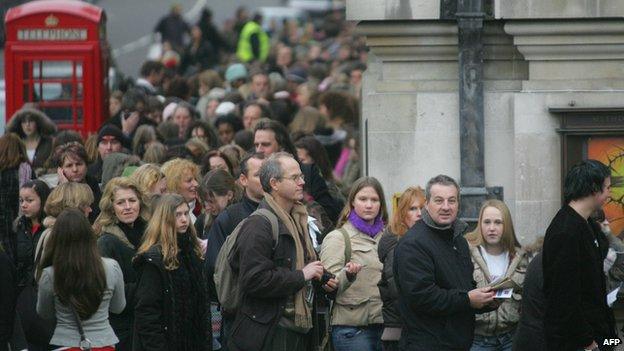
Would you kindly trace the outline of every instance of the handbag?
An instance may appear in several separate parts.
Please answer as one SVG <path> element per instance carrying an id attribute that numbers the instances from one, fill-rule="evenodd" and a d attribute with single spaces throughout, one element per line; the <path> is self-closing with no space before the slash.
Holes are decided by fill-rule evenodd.
<path id="1" fill-rule="evenodd" d="M 91 351 L 91 342 L 90 340 L 86 338 L 82 324 L 81 320 L 76 310 L 72 304 L 70 303 L 70 307 L 75 318 L 77 323 L 78 329 L 80 336 L 80 341 L 79 346 L 80 350 L 89 351 Z"/>

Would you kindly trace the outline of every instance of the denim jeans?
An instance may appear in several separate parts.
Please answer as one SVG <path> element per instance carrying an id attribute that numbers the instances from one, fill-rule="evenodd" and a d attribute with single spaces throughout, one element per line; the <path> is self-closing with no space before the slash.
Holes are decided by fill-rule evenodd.
<path id="1" fill-rule="evenodd" d="M 475 334 L 472 346 L 470 351 L 512 351 L 514 331 L 509 332 L 505 333 L 494 336 L 483 336 Z"/>
<path id="2" fill-rule="evenodd" d="M 332 338 L 333 346 L 335 351 L 381 351 L 381 337 L 383 329 L 382 325 L 373 325 L 371 326 L 360 327 L 346 326 L 332 326 Z"/>

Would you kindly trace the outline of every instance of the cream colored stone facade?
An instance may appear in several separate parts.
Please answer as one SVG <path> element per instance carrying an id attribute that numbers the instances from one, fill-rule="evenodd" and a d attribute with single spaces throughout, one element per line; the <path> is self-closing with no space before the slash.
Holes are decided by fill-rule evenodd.
<path id="1" fill-rule="evenodd" d="M 504 197 L 512 212 L 519 240 L 526 244 L 543 234 L 552 217 L 561 205 L 561 137 L 557 130 L 561 124 L 559 118 L 549 112 L 549 108 L 574 105 L 580 108 L 624 106 L 624 1 L 602 1 L 594 7 L 582 0 L 534 0 L 530 1 L 496 0 L 494 6 L 495 19 L 486 22 L 484 39 L 485 49 L 484 85 L 485 127 L 485 168 L 486 186 L 504 186 Z M 460 178 L 458 71 L 457 52 L 457 24 L 453 21 L 440 21 L 440 1 L 422 0 L 348 0 L 347 5 L 347 19 L 359 21 L 358 32 L 366 36 L 371 52 L 363 86 L 362 116 L 367 148 L 363 153 L 367 159 L 368 174 L 379 178 L 388 194 L 401 191 L 408 186 L 417 184 L 423 186 L 430 177 L 442 172 Z"/>

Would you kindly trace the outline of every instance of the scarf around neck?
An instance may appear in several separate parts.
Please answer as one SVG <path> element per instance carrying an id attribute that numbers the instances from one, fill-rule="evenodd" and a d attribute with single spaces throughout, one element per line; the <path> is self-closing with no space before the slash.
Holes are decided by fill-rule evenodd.
<path id="1" fill-rule="evenodd" d="M 316 259 L 316 254 L 313 248 L 308 231 L 307 219 L 308 215 L 305 206 L 300 203 L 295 203 L 289 214 L 282 208 L 270 194 L 265 193 L 264 200 L 275 213 L 282 223 L 284 223 L 295 243 L 296 252 L 295 269 L 300 270 L 309 262 Z M 312 328 L 312 312 L 310 307 L 306 301 L 306 287 L 296 293 L 294 297 L 295 317 L 295 326 L 308 330 Z"/>
<path id="2" fill-rule="evenodd" d="M 355 228 L 361 232 L 366 234 L 372 238 L 374 238 L 378 233 L 382 231 L 384 227 L 384 223 L 381 214 L 377 216 L 372 224 L 370 224 L 366 221 L 360 217 L 352 210 L 349 215 L 348 220 Z"/>

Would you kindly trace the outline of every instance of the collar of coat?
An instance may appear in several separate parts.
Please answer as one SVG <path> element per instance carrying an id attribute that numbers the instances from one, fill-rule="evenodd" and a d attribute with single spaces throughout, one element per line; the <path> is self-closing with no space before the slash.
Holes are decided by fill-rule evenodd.
<path id="1" fill-rule="evenodd" d="M 137 249 L 127 238 L 126 234 L 123 231 L 119 226 L 115 224 L 114 224 L 103 226 L 101 231 L 103 234 L 106 233 L 110 234 L 116 237 L 122 242 L 128 246 L 133 249 Z"/>
<path id="2" fill-rule="evenodd" d="M 432 219 L 427 210 L 424 207 L 422 210 L 422 219 L 425 224 L 431 228 L 437 230 L 441 230 L 445 231 L 451 229 L 453 230 L 453 238 L 464 234 L 468 228 L 468 224 L 461 219 L 457 219 L 452 223 L 447 226 L 442 226 L 437 223 Z"/>

